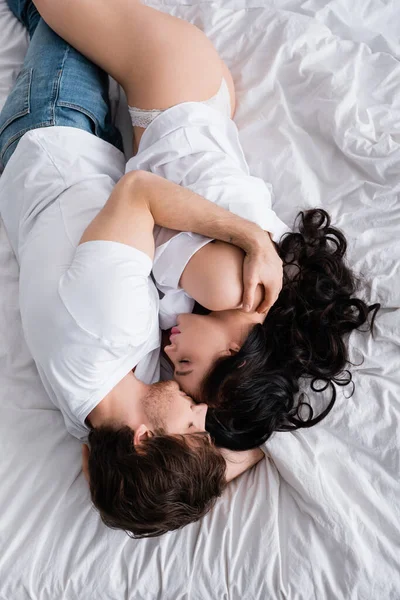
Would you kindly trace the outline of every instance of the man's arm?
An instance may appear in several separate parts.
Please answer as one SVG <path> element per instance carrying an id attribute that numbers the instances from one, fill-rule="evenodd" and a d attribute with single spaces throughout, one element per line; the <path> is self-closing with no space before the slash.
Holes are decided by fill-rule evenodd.
<path id="1" fill-rule="evenodd" d="M 267 290 L 269 274 L 265 272 L 265 266 L 269 252 L 269 238 L 260 227 L 233 214 L 191 191 L 150 173 L 138 171 L 129 173 L 121 179 L 104 207 L 84 232 L 80 243 L 95 240 L 110 240 L 130 245 L 146 253 L 153 259 L 154 253 L 153 229 L 155 224 L 180 231 L 190 231 L 236 245 L 246 253 L 243 272 L 245 288 L 244 303 L 252 305 L 256 287 L 260 282 Z"/>
<path id="2" fill-rule="evenodd" d="M 138 190 L 141 186 L 139 180 L 141 176 L 139 172 L 132 172 L 120 179 L 105 205 L 85 230 L 79 244 L 91 241 L 100 240 L 117 242 L 131 246 L 145 253 L 153 260 L 154 256 L 154 243 L 153 230 L 155 222 L 144 196 Z"/>
<path id="3" fill-rule="evenodd" d="M 152 258 L 154 254 L 153 227 L 157 225 L 180 231 L 190 231 L 236 245 L 246 252 L 253 248 L 254 240 L 261 239 L 265 235 L 261 228 L 255 224 L 235 215 L 189 190 L 148 172 L 136 171 L 127 174 L 120 180 L 106 204 L 84 233 L 81 243 L 95 239 L 105 239 L 125 243 L 145 252 Z"/>

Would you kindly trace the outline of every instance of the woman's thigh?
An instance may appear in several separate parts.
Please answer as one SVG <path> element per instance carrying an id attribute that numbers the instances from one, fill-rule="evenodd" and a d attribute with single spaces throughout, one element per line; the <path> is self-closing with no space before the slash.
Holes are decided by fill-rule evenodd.
<path id="1" fill-rule="evenodd" d="M 164 109 L 184 101 L 205 101 L 218 91 L 223 75 L 227 78 L 230 89 L 233 96 L 233 84 L 230 74 L 210 40 L 196 27 L 182 20 L 143 5 L 137 0 L 39 0 L 34 0 L 38 10 L 50 26 L 62 37 L 113 76 L 124 88 L 130 105 L 145 109 L 157 108 Z"/>

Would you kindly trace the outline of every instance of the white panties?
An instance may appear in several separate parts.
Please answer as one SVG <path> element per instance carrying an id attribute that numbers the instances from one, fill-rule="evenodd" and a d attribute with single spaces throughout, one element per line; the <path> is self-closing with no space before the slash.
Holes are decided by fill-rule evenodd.
<path id="1" fill-rule="evenodd" d="M 224 115 L 231 116 L 231 106 L 229 89 L 225 79 L 223 77 L 220 88 L 216 94 L 208 100 L 200 102 L 199 103 L 212 107 L 219 111 Z M 132 124 L 134 126 L 145 128 L 158 116 L 165 110 L 155 109 L 147 110 L 134 107 L 128 107 L 131 118 Z"/>

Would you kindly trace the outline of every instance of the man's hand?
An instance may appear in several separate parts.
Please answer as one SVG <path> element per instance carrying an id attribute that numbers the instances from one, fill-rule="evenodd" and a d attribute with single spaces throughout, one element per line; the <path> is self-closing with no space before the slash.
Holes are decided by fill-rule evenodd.
<path id="1" fill-rule="evenodd" d="M 250 243 L 249 248 L 245 250 L 246 254 L 243 266 L 243 284 L 244 288 L 243 299 L 243 306 L 244 310 L 249 311 L 253 306 L 256 289 L 259 284 L 263 286 L 264 290 L 264 298 L 257 308 L 257 312 L 265 314 L 276 301 L 282 288 L 283 278 L 283 263 L 279 256 L 268 232 L 264 232 L 263 236 L 256 236 Z"/>

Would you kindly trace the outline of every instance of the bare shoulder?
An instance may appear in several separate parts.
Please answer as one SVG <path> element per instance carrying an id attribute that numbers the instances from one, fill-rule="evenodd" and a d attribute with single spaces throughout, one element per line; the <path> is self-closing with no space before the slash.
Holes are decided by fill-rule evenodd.
<path id="1" fill-rule="evenodd" d="M 204 246 L 192 256 L 181 277 L 180 284 L 186 292 L 205 308 L 216 311 L 236 308 L 242 303 L 243 289 L 243 267 L 244 253 L 239 247 L 223 242 L 215 241 Z"/>

